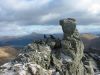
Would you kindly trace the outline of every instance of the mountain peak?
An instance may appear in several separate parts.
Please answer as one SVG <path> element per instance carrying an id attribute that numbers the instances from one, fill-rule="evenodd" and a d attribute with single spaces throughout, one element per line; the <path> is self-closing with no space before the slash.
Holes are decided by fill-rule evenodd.
<path id="1" fill-rule="evenodd" d="M 6 75 L 8 74 L 13 75 L 17 74 L 18 75 L 50 75 L 94 75 L 93 65 L 92 67 L 90 59 L 85 56 L 83 52 L 84 46 L 81 40 L 80 39 L 79 34 L 76 28 L 76 24 L 74 23 L 74 19 L 69 18 L 61 21 L 60 22 L 61 25 L 64 33 L 63 38 L 63 40 L 58 39 L 54 38 L 46 38 L 43 40 L 39 40 L 27 45 L 26 47 L 21 50 L 19 55 L 13 60 L 12 61 L 5 64 L 0 67 L 0 74 L 2 75 Z M 72 22 L 69 22 L 70 21 Z"/>

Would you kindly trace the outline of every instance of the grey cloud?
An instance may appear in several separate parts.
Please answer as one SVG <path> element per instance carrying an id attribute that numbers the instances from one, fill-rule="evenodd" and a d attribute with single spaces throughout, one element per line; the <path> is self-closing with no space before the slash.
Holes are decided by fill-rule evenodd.
<path id="1" fill-rule="evenodd" d="M 31 5 L 27 7 L 21 7 L 22 8 L 18 7 L 20 8 L 15 7 L 15 9 L 9 5 L 10 4 L 6 2 L 7 0 L 1 0 L 0 3 L 0 9 L 1 7 L 0 11 L 1 15 L 0 13 L 0 22 L 3 22 L 5 25 L 5 22 L 11 24 L 25 25 L 42 24 L 51 24 L 53 25 L 58 24 L 59 19 L 63 18 L 72 17 L 77 19 L 78 20 L 78 24 L 83 25 L 93 24 L 98 23 L 99 25 L 100 16 L 96 15 L 98 14 L 94 15 L 95 14 L 91 15 L 89 14 L 92 13 L 87 11 L 89 10 L 84 9 L 81 7 L 79 7 L 77 6 L 78 2 L 77 0 L 49 0 L 46 5 L 45 3 L 43 4 L 42 5 L 40 0 L 40 2 L 37 2 L 37 5 L 39 4 L 40 6 L 35 6 L 34 4 L 32 7 L 32 4 L 33 3 L 37 0 L 31 0 L 30 0 L 30 2 L 29 2 L 27 1 L 29 0 L 24 0 L 28 2 L 25 2 L 23 3 L 27 3 L 26 6 L 27 6 L 28 3 Z M 44 18 L 47 20 L 42 20 Z M 19 1 L 18 4 L 19 2 L 20 4 L 20 0 L 19 0 L 18 1 Z M 13 1 L 13 0 L 9 0 L 12 1 Z M 42 0 L 45 1 L 47 0 Z M 54 15 L 56 16 L 51 16 Z M 17 0 L 16 0 L 14 1 L 17 1 Z M 88 0 L 90 1 L 92 0 Z M 5 1 L 5 3 L 3 2 Z M 32 3 L 31 2 L 31 1 L 33 2 Z M 89 8 L 88 6 L 87 8 Z M 50 14 L 52 15 L 49 15 Z"/>

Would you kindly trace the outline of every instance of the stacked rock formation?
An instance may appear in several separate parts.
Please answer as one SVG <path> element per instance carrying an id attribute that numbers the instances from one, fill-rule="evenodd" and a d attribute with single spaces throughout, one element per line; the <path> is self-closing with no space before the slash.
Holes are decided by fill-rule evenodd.
<path id="1" fill-rule="evenodd" d="M 67 55 L 72 58 L 72 62 L 69 63 L 67 67 L 68 69 L 64 70 L 67 71 L 68 70 L 68 74 L 64 74 L 67 75 L 94 75 L 93 70 L 93 68 L 87 69 L 91 72 L 89 73 L 85 72 L 85 68 L 83 63 L 82 60 L 83 56 L 84 56 L 83 52 L 84 48 L 84 46 L 81 40 L 80 41 L 80 36 L 78 30 L 76 28 L 76 20 L 72 18 L 70 18 L 66 19 L 60 20 L 60 24 L 62 27 L 64 34 L 64 39 L 63 37 L 64 40 L 62 42 L 62 52 L 66 55 Z M 90 65 L 88 61 L 89 66 L 88 64 L 89 67 L 91 64 Z"/>
<path id="2" fill-rule="evenodd" d="M 84 48 L 84 46 L 81 40 L 80 41 L 80 36 L 76 28 L 76 23 L 75 19 L 71 18 L 67 18 L 69 19 L 64 19 L 60 20 L 60 24 L 62 27 L 64 34 L 63 40 L 58 39 L 54 38 L 48 38 L 44 40 L 40 41 L 37 41 L 30 44 L 21 50 L 21 52 L 17 57 L 17 58 L 5 64 L 0 67 L 0 75 L 94 75 L 93 67 L 92 66 L 91 62 L 88 57 L 85 56 L 83 52 Z"/>

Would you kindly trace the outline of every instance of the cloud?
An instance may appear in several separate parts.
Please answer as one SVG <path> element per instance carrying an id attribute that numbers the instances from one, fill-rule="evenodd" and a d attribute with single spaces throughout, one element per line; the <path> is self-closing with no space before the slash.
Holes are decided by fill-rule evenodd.
<path id="1" fill-rule="evenodd" d="M 0 31 L 0 36 L 16 36 L 29 34 L 24 30 L 23 31 L 23 27 L 13 24 L 11 27 L 11 25 L 7 25 L 7 23 L 5 27 L 5 25 L 1 25 L 0 28 L 1 26 Z"/>
<path id="2" fill-rule="evenodd" d="M 39 0 L 0 0 L 0 22 L 4 23 L 5 22 L 10 24 L 15 23 L 19 25 L 26 25 L 43 24 L 58 24 L 57 22 L 62 18 L 73 17 L 77 19 L 79 24 L 84 25 L 93 24 L 98 23 L 96 24 L 100 24 L 100 14 L 99 16 L 100 12 L 100 9 L 99 4 L 100 6 L 100 1 L 96 0 L 95 1 L 93 0 L 79 0 L 81 1 L 77 0 L 41 0 L 43 1 Z"/>
<path id="3" fill-rule="evenodd" d="M 13 25 L 11 28 L 8 24 L 5 28 L 5 26 L 2 26 L 2 29 L 0 31 L 0 37 L 3 36 L 20 36 L 27 35 L 32 33 L 47 34 L 58 34 L 56 33 L 60 34 L 58 33 L 63 33 L 62 29 L 60 25 L 59 26 L 57 25 L 47 25 L 49 26 L 45 25 L 40 26 L 42 25 L 34 25 L 20 26 L 21 25 L 17 26 L 19 25 Z M 88 26 L 84 25 L 77 25 L 77 29 L 78 29 L 80 33 L 99 33 L 100 31 L 100 25 L 94 25 L 96 26 L 92 25 L 86 25 Z"/>
<path id="4" fill-rule="evenodd" d="M 60 18 L 60 14 L 54 13 L 47 13 L 49 14 L 42 15 L 40 18 L 40 22 L 42 23 L 47 22 L 51 20 L 57 19 L 59 16 Z"/>
<path id="5" fill-rule="evenodd" d="M 22 29 L 26 29 L 25 27 L 23 28 L 23 26 L 36 25 L 42 25 L 40 26 L 47 25 L 58 25 L 59 23 L 58 21 L 63 18 L 73 17 L 74 18 L 78 21 L 77 24 L 80 25 L 95 25 L 93 26 L 97 25 L 100 25 L 100 1 L 98 0 L 0 0 L 0 32 L 1 30 L 0 34 L 6 32 L 6 34 L 8 34 L 7 32 L 11 33 L 10 32 L 10 31 L 15 33 L 19 31 L 20 32 L 24 34 L 25 34 L 29 31 L 25 31 Z M 32 29 L 30 27 L 29 33 Z M 33 29 L 35 32 L 34 28 Z M 43 28 L 42 29 L 43 31 Z"/>

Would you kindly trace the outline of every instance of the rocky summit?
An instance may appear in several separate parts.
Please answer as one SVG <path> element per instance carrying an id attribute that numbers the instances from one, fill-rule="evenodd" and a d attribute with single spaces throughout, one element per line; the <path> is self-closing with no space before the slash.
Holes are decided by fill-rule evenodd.
<path id="1" fill-rule="evenodd" d="M 62 27 L 63 33 L 63 39 L 55 38 L 51 35 L 50 37 L 46 37 L 46 38 L 42 40 L 34 41 L 33 43 L 29 44 L 26 46 L 21 50 L 20 49 L 20 54 L 13 60 L 11 60 L 10 62 L 3 64 L 5 65 L 0 66 L 0 75 L 100 75 L 94 72 L 96 71 L 97 72 L 96 66 L 93 65 L 92 60 L 93 62 L 92 58 L 87 55 L 83 53 L 84 47 L 84 46 L 80 38 L 80 35 L 77 29 L 76 28 L 76 20 L 72 18 L 66 18 L 68 19 L 63 19 L 59 21 L 59 23 Z"/>

